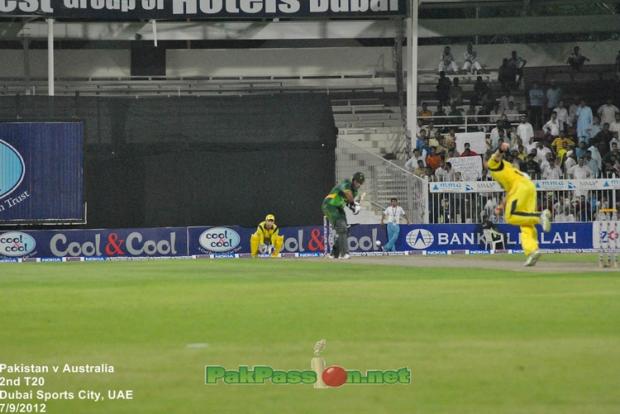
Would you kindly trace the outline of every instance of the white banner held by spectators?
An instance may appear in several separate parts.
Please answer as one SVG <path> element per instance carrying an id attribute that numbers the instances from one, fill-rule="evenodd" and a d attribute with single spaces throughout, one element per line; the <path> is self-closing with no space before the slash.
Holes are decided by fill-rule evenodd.
<path id="1" fill-rule="evenodd" d="M 620 189 L 620 178 L 614 178 L 612 179 L 598 179 L 576 180 L 535 180 L 534 182 L 538 191 L 561 191 L 584 190 L 616 190 Z M 504 191 L 496 181 L 465 181 L 463 182 L 429 182 L 429 189 L 431 193 L 473 193 L 477 192 L 481 193 L 496 192 Z"/>
<path id="2" fill-rule="evenodd" d="M 461 153 L 463 152 L 465 143 L 470 143 L 470 149 L 480 155 L 484 155 L 487 149 L 486 137 L 484 132 L 473 132 L 471 133 L 455 133 L 456 141 L 456 147 L 458 152 Z"/>
<path id="3" fill-rule="evenodd" d="M 448 159 L 447 161 L 450 162 L 454 171 L 461 173 L 462 180 L 467 181 L 471 181 L 479 179 L 481 177 L 482 167 L 482 161 L 481 157 L 475 156 L 469 157 L 457 157 Z"/>

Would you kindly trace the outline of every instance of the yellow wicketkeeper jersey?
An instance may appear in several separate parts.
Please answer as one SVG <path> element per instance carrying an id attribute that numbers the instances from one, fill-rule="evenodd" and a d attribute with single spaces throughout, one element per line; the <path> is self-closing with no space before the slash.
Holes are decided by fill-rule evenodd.
<path id="1" fill-rule="evenodd" d="M 267 244 L 271 244 L 273 234 L 274 235 L 279 235 L 279 230 L 275 223 L 271 229 L 267 229 L 265 226 L 266 221 L 262 221 L 264 222 L 259 223 L 256 233 L 261 237 L 262 243 Z"/>
<path id="2" fill-rule="evenodd" d="M 530 181 L 529 176 L 513 167 L 512 164 L 504 160 L 499 162 L 495 161 L 493 157 L 491 157 L 488 162 L 488 167 L 493 179 L 497 181 L 508 194 L 516 185 L 525 181 Z"/>

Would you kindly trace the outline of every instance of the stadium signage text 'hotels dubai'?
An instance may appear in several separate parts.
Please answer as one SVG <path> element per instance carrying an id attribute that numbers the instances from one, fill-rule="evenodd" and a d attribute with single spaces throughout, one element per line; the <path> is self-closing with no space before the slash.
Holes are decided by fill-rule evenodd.
<path id="1" fill-rule="evenodd" d="M 60 18 L 82 18 L 108 20 L 115 19 L 168 19 L 211 18 L 226 19 L 269 18 L 355 17 L 392 16 L 405 16 L 407 11 L 407 0 L 0 0 L 0 14 L 33 15 Z"/>
<path id="2" fill-rule="evenodd" d="M 2 140 L 0 140 L 0 200 L 10 195 L 21 183 L 24 177 L 25 171 L 25 164 L 21 155 L 13 146 Z"/>

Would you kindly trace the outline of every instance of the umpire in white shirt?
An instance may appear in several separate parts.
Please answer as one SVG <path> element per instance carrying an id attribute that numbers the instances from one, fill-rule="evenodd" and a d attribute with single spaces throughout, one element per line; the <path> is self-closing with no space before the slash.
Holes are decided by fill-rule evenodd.
<path id="1" fill-rule="evenodd" d="M 384 251 L 396 251 L 395 245 L 400 231 L 400 223 L 401 217 L 405 219 L 407 224 L 409 224 L 409 220 L 407 218 L 403 209 L 398 204 L 397 198 L 391 198 L 389 206 L 384 211 L 381 220 L 382 226 L 387 218 L 387 233 L 388 241 L 384 247 Z"/>

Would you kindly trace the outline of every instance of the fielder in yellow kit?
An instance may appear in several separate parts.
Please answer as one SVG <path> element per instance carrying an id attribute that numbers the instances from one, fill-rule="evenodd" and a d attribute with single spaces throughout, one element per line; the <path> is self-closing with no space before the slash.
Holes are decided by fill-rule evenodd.
<path id="1" fill-rule="evenodd" d="M 263 222 L 260 222 L 255 233 L 251 235 L 250 243 L 251 253 L 251 257 L 257 257 L 260 248 L 261 252 L 273 249 L 271 253 L 272 257 L 277 257 L 282 249 L 284 241 L 284 237 L 280 235 L 278 227 L 275 223 L 275 216 L 272 214 L 268 214 Z"/>
<path id="2" fill-rule="evenodd" d="M 551 231 L 551 214 L 549 210 L 545 210 L 541 213 L 536 211 L 536 187 L 527 174 L 516 169 L 508 162 L 503 159 L 504 155 L 509 149 L 509 143 L 502 143 L 498 149 L 488 160 L 488 168 L 493 179 L 497 181 L 506 192 L 505 202 L 503 203 L 505 222 L 520 227 L 521 239 L 521 244 L 527 259 L 524 266 L 534 266 L 541 255 L 538 244 L 536 224 L 540 224 L 545 232 Z"/>

